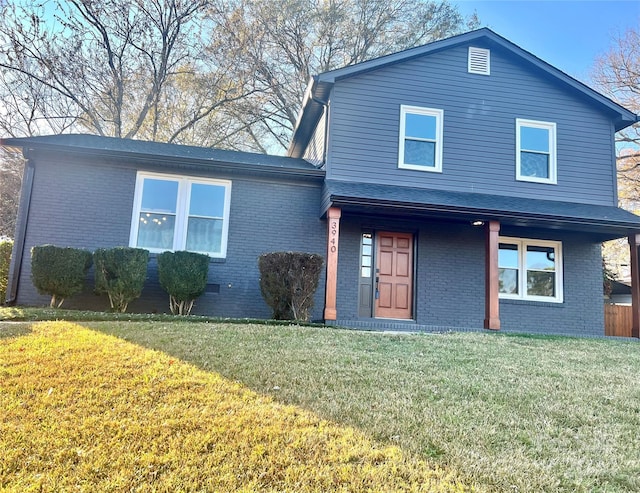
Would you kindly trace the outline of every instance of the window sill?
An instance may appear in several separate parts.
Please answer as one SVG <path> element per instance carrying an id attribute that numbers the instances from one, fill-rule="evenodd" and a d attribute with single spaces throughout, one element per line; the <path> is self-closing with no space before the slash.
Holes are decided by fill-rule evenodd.
<path id="1" fill-rule="evenodd" d="M 399 169 L 405 169 L 434 173 L 442 173 L 442 168 L 436 167 L 422 166 L 418 165 L 404 164 L 401 163 L 397 165 Z"/>
<path id="2" fill-rule="evenodd" d="M 522 177 L 518 177 L 517 176 L 516 181 L 529 183 L 548 184 L 553 185 L 557 185 L 557 180 L 551 179 L 541 179 Z"/>
<path id="3" fill-rule="evenodd" d="M 226 261 L 226 256 L 225 258 L 217 257 L 209 257 L 209 262 L 210 264 L 215 263 L 225 263 Z M 158 255 L 162 254 L 161 253 L 155 252 L 149 252 L 149 258 L 152 259 L 157 259 Z"/>
<path id="4" fill-rule="evenodd" d="M 542 301 L 521 299 L 499 298 L 500 304 L 525 305 L 541 307 L 560 308 L 566 307 L 563 301 Z"/>

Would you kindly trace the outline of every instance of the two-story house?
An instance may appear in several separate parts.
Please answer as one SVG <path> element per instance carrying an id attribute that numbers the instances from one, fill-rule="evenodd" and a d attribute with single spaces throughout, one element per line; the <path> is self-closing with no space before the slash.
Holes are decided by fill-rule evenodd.
<path id="1" fill-rule="evenodd" d="M 638 121 L 636 115 L 486 28 L 316 76 L 309 85 L 287 158 L 91 136 L 66 135 L 4 140 L 3 145 L 22 147 L 27 163 L 8 296 L 13 303 L 43 303 L 30 283 L 29 249 L 43 243 L 90 248 L 121 245 L 141 246 L 153 252 L 184 249 L 207 253 L 211 256 L 210 285 L 197 304 L 197 312 L 230 317 L 267 317 L 269 312 L 260 295 L 256 259 L 260 253 L 278 250 L 301 250 L 325 254 L 328 269 L 316 297 L 315 318 L 348 327 L 430 330 L 497 329 L 538 333 L 603 334 L 601 241 L 629 235 L 636 258 L 640 218 L 617 207 L 614 133 Z M 166 311 L 152 260 L 146 292 L 132 309 Z M 104 303 L 88 294 L 74 301 L 79 305 Z M 637 327 L 640 296 L 636 296 L 634 309 Z M 635 260 L 635 289 L 639 283 Z"/>

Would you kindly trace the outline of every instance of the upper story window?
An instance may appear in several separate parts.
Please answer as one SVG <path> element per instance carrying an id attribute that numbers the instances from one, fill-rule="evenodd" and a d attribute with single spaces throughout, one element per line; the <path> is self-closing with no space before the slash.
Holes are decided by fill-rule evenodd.
<path id="1" fill-rule="evenodd" d="M 438 172 L 442 172 L 443 110 L 402 105 L 400 117 L 399 168 Z"/>
<path id="2" fill-rule="evenodd" d="M 504 298 L 531 300 L 536 301 L 563 302 L 562 267 L 562 242 L 500 237 L 499 242 L 499 297 Z"/>
<path id="3" fill-rule="evenodd" d="M 157 253 L 168 250 L 185 250 L 207 254 L 212 257 L 224 258 L 226 254 L 231 182 L 227 181 L 148 173 L 138 173 L 134 201 L 130 240 L 130 246 L 144 248 Z"/>
<path id="4" fill-rule="evenodd" d="M 516 180 L 553 184 L 557 183 L 556 154 L 556 123 L 520 119 L 516 119 Z"/>

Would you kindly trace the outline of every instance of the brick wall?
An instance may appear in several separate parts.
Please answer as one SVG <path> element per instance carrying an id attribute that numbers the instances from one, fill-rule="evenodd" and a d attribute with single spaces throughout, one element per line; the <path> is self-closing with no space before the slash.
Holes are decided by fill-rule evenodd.
<path id="1" fill-rule="evenodd" d="M 512 331 L 543 334 L 604 336 L 604 313 L 601 245 L 588 242 L 584 236 L 565 234 L 547 238 L 562 240 L 564 271 L 564 303 L 543 303 L 513 300 L 502 300 L 500 304 L 500 314 L 503 332 Z M 539 231 L 535 237 L 542 237 Z"/>
<path id="2" fill-rule="evenodd" d="M 227 317 L 270 317 L 270 311 L 260 295 L 257 257 L 262 253 L 279 250 L 296 250 L 326 255 L 326 222 L 319 219 L 321 184 L 303 181 L 281 180 L 262 180 L 244 175 L 231 176 L 209 172 L 197 172 L 198 176 L 232 180 L 227 259 L 211 259 L 208 281 L 220 291 L 207 293 L 197 300 L 193 313 Z M 90 249 L 128 245 L 130 232 L 136 172 L 134 164 L 87 161 L 50 157 L 35 159 L 34 185 L 17 302 L 24 305 L 45 305 L 49 297 L 38 295 L 30 280 L 30 250 L 32 246 L 48 243 Z M 148 279 L 141 298 L 130 305 L 130 311 L 168 312 L 168 296 L 157 283 L 157 264 L 153 255 L 148 268 Z M 93 282 L 91 271 L 85 293 L 64 302 L 67 307 L 105 309 L 108 305 L 108 299 L 92 294 Z M 321 319 L 324 297 L 324 279 L 322 279 L 316 295 L 313 319 Z M 182 174 L 186 171 L 162 169 L 163 173 Z M 146 171 L 152 171 L 147 164 Z"/>
<path id="3" fill-rule="evenodd" d="M 484 229 L 471 227 L 468 223 L 443 223 L 428 221 L 391 221 L 357 218 L 345 214 L 341 222 L 337 303 L 339 321 L 344 324 L 358 325 L 357 298 L 360 235 L 363 229 L 370 229 L 412 232 L 417 235 L 418 243 L 416 253 L 416 324 L 428 327 L 462 330 L 482 329 L 484 322 L 484 286 L 485 280 Z M 523 332 L 543 334 L 588 335 L 604 335 L 600 245 L 590 242 L 586 236 L 552 231 L 512 228 L 503 230 L 505 236 L 558 240 L 563 241 L 564 277 L 564 302 L 559 304 L 514 300 L 500 300 L 500 315 L 503 332 Z"/>
<path id="4" fill-rule="evenodd" d="M 270 317 L 270 312 L 259 293 L 257 258 L 261 253 L 280 250 L 298 250 L 326 255 L 326 221 L 319 219 L 321 185 L 317 182 L 264 179 L 242 175 L 217 174 L 208 171 L 196 175 L 232 180 L 231 205 L 227 259 L 211 260 L 209 279 L 213 292 L 206 293 L 196 303 L 193 313 L 227 317 Z M 424 220 L 407 221 L 355 216 L 345 212 L 341 221 L 337 300 L 338 319 L 345 322 L 358 320 L 358 281 L 360 237 L 363 229 L 410 231 L 417 235 L 416 262 L 416 322 L 426 326 L 481 330 L 484 318 L 484 230 L 465 223 L 449 223 Z M 128 245 L 137 168 L 130 163 L 85 162 L 48 156 L 36 159 L 33 192 L 17 302 L 26 305 L 45 305 L 49 297 L 38 295 L 30 281 L 30 248 L 45 243 L 91 249 Z M 501 330 L 546 334 L 604 335 L 600 245 L 590 242 L 587 236 L 551 231 L 512 228 L 501 231 L 504 236 L 527 237 L 563 241 L 564 273 L 564 302 L 560 304 L 510 300 L 500 300 Z M 168 310 L 167 295 L 157 284 L 157 263 L 152 256 L 143 296 L 130 305 L 131 311 L 164 312 Z M 84 294 L 65 302 L 68 307 L 106 309 L 107 300 L 92 293 L 92 275 L 91 271 Z M 314 319 L 321 319 L 324 299 L 324 281 L 322 277 L 315 299 Z"/>

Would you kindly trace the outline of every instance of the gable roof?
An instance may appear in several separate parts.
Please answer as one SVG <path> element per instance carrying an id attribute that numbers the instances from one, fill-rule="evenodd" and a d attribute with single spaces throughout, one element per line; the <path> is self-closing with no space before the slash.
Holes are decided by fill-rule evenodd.
<path id="1" fill-rule="evenodd" d="M 595 104 L 617 115 L 614 122 L 616 131 L 620 130 L 639 121 L 638 116 L 605 96 L 520 47 L 488 28 L 476 30 L 353 65 L 325 72 L 313 77 L 308 84 L 301 110 L 288 151 L 288 156 L 301 157 L 305 150 L 325 106 L 328 102 L 331 90 L 336 81 L 359 75 L 388 66 L 469 43 L 482 41 L 489 46 L 501 47 L 566 87 L 588 98 Z"/>
<path id="2" fill-rule="evenodd" d="M 246 152 L 137 140 L 82 134 L 63 134 L 32 137 L 0 139 L 0 146 L 22 148 L 23 154 L 28 158 L 30 152 L 34 150 L 80 154 L 112 158 L 125 157 L 132 160 L 152 162 L 158 166 L 167 165 L 183 167 L 208 168 L 286 175 L 293 175 L 313 177 L 324 177 L 324 171 L 318 169 L 302 159 Z"/>

